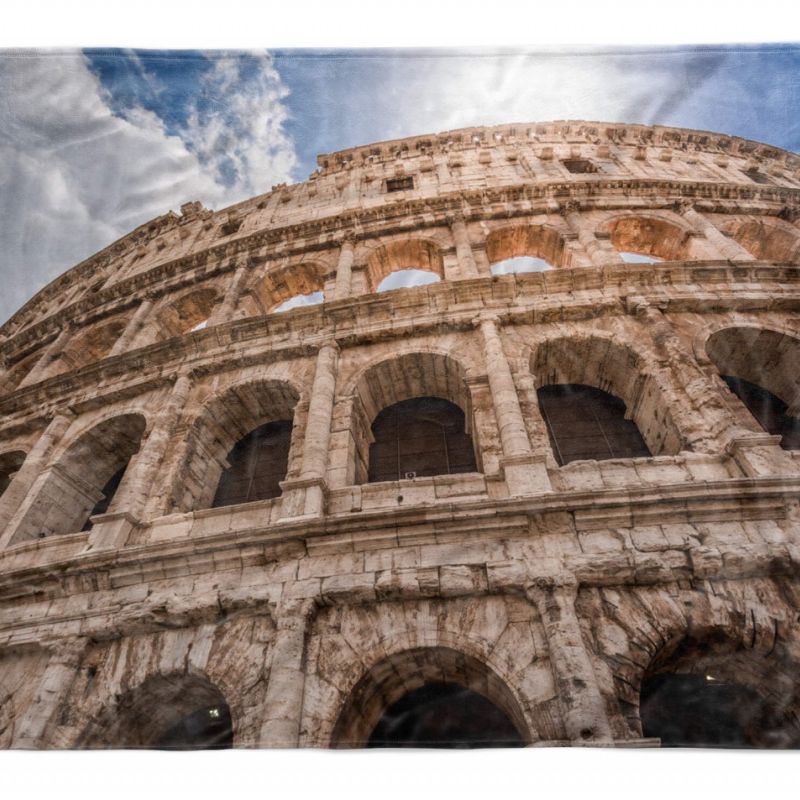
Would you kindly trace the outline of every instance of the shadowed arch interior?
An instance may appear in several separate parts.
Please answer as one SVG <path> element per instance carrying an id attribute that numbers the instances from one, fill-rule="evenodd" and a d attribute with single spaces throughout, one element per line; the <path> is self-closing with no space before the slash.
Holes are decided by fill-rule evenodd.
<path id="1" fill-rule="evenodd" d="M 795 262 L 800 260 L 800 232 L 783 227 L 778 221 L 755 217 L 749 218 L 737 218 L 721 222 L 720 229 L 732 238 L 759 260 L 779 262 Z"/>
<path id="2" fill-rule="evenodd" d="M 157 322 L 160 329 L 158 339 L 164 339 L 185 334 L 195 329 L 209 318 L 220 299 L 220 293 L 216 287 L 204 287 L 183 295 L 160 310 L 157 314 Z"/>
<path id="3" fill-rule="evenodd" d="M 251 499 L 265 499 L 256 497 L 268 484 L 272 486 L 300 467 L 293 462 L 295 452 L 291 439 L 295 430 L 293 423 L 298 394 L 292 386 L 282 381 L 265 379 L 233 386 L 208 402 L 191 427 L 184 464 L 177 474 L 173 494 L 173 505 L 183 511 L 211 507 L 219 490 L 221 504 L 226 495 L 230 498 L 241 496 L 239 492 L 251 493 Z M 230 487 L 220 486 L 221 476 L 229 468 Z M 274 459 L 270 458 L 269 448 L 275 445 Z M 253 479 L 250 489 L 243 486 Z M 278 479 L 280 471 L 286 472 Z"/>
<path id="4" fill-rule="evenodd" d="M 545 341 L 537 346 L 531 358 L 531 371 L 535 378 L 540 398 L 544 398 L 543 416 L 548 415 L 552 421 L 561 415 L 559 401 L 563 400 L 565 404 L 572 399 L 591 404 L 592 396 L 586 389 L 597 389 L 622 403 L 624 410 L 617 408 L 624 418 L 634 424 L 649 453 L 655 455 L 679 453 L 681 446 L 681 436 L 662 397 L 661 389 L 653 377 L 644 371 L 642 358 L 627 346 L 599 337 L 572 338 L 572 336 Z M 548 388 L 567 385 L 585 387 L 581 390 Z M 626 435 L 632 447 L 635 436 L 629 427 Z M 607 397 L 602 400 L 610 414 L 614 410 Z M 597 429 L 596 434 L 602 438 L 602 431 Z M 649 455 L 644 450 L 639 455 Z"/>
<path id="5" fill-rule="evenodd" d="M 800 748 L 800 686 L 794 661 L 779 642 L 768 652 L 760 652 L 735 643 L 719 633 L 707 636 L 689 637 L 667 645 L 654 660 L 643 677 L 640 692 L 640 716 L 643 735 L 649 738 L 660 738 L 662 746 L 677 747 Z"/>
<path id="6" fill-rule="evenodd" d="M 564 256 L 564 246 L 562 236 L 554 229 L 543 225 L 522 225 L 502 228 L 491 233 L 486 240 L 486 253 L 491 266 L 516 258 L 525 257 L 540 259 L 555 267 L 563 266 Z"/>
<path id="7" fill-rule="evenodd" d="M 471 400 L 464 370 L 460 363 L 451 357 L 438 353 L 414 352 L 381 361 L 366 370 L 357 381 L 354 392 L 353 426 L 354 466 L 355 483 L 366 483 L 369 479 L 370 447 L 374 440 L 373 425 L 382 411 L 405 401 L 424 398 L 435 398 L 439 403 L 429 403 L 429 412 L 441 413 L 444 408 L 443 401 L 456 406 L 463 416 L 463 424 L 460 416 L 456 425 L 464 435 L 471 437 L 473 432 Z M 480 470 L 479 446 L 474 448 L 476 472 Z M 414 414 L 413 404 L 398 410 Z M 389 413 L 385 418 L 386 424 L 391 427 L 393 417 Z M 437 427 L 438 435 L 441 435 L 441 427 Z M 452 410 L 448 418 L 453 420 Z"/>
<path id="8" fill-rule="evenodd" d="M 443 259 L 440 248 L 434 243 L 428 240 L 420 239 L 402 239 L 381 246 L 373 250 L 367 261 L 367 274 L 370 291 L 377 291 L 383 280 L 393 273 L 402 270 L 418 270 L 427 271 L 436 275 L 442 280 L 444 276 Z"/>
<path id="9" fill-rule="evenodd" d="M 68 341 L 56 364 L 54 372 L 58 373 L 83 367 L 105 358 L 125 329 L 127 322 L 127 318 L 94 325 Z"/>
<path id="10" fill-rule="evenodd" d="M 101 422 L 78 437 L 46 472 L 46 476 L 34 501 L 18 525 L 13 538 L 14 542 L 50 535 L 77 532 L 83 528 L 92 514 L 113 510 L 113 500 L 131 458 L 138 451 L 146 426 L 145 418 L 138 414 L 125 414 Z"/>
<path id="11" fill-rule="evenodd" d="M 331 745 L 340 748 L 371 746 L 411 746 L 415 743 L 426 746 L 435 744 L 437 735 L 449 737 L 441 746 L 485 746 L 498 739 L 506 746 L 526 744 L 530 737 L 521 708 L 509 688 L 494 671 L 478 659 L 448 647 L 413 648 L 390 656 L 373 666 L 355 686 L 346 701 L 335 726 Z"/>
<path id="12" fill-rule="evenodd" d="M 234 745 L 233 726 L 230 709 L 222 692 L 205 677 L 197 675 L 152 676 L 136 688 L 125 693 L 113 707 L 107 708 L 84 732 L 78 744 L 82 749 L 123 748 L 196 749 L 227 749 Z"/>
<path id="13" fill-rule="evenodd" d="M 726 328 L 711 334 L 706 343 L 706 352 L 728 387 L 743 403 L 736 408 L 743 422 L 750 423 L 750 416 L 742 416 L 747 410 L 766 432 L 783 436 L 781 443 L 785 449 L 797 449 L 800 445 L 800 421 L 797 416 L 800 405 L 800 339 L 776 331 L 754 327 L 741 326 Z"/>
<path id="14" fill-rule="evenodd" d="M 625 216 L 612 222 L 609 227 L 611 242 L 617 251 L 645 255 L 668 261 L 674 261 L 689 258 L 690 235 L 684 229 L 659 218 L 643 216 Z"/>
<path id="15" fill-rule="evenodd" d="M 0 454 L 0 497 L 8 487 L 14 475 L 21 467 L 26 457 L 25 451 L 14 450 Z"/>

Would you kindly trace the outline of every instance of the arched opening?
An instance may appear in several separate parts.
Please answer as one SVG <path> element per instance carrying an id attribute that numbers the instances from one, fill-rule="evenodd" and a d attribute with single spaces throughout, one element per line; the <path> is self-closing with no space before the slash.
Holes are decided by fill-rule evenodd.
<path id="1" fill-rule="evenodd" d="M 233 386 L 210 400 L 192 424 L 188 436 L 183 467 L 177 473 L 173 487 L 171 509 L 186 511 L 277 497 L 280 493 L 280 482 L 299 469 L 292 445 L 294 412 L 299 394 L 286 382 L 266 379 Z"/>
<path id="2" fill-rule="evenodd" d="M 404 239 L 388 243 L 375 249 L 368 258 L 366 267 L 369 286 L 372 292 L 380 292 L 400 288 L 406 288 L 435 282 L 444 278 L 443 258 L 439 247 L 431 241 L 420 239 Z"/>
<path id="3" fill-rule="evenodd" d="M 540 411 L 548 429 L 554 454 L 561 465 L 583 458 L 597 459 L 641 457 L 676 454 L 681 450 L 682 437 L 662 396 L 662 389 L 655 377 L 646 371 L 643 358 L 629 347 L 600 337 L 590 336 L 581 338 L 563 337 L 539 344 L 531 357 L 531 370 L 536 380 Z"/>
<path id="4" fill-rule="evenodd" d="M 481 470 L 479 442 L 473 442 L 472 404 L 464 370 L 459 361 L 439 353 L 414 352 L 383 360 L 366 370 L 359 378 L 353 390 L 352 431 L 353 483 L 363 484 L 375 480 L 394 480 L 415 476 Z"/>
<path id="5" fill-rule="evenodd" d="M 292 420 L 280 420 L 261 425 L 238 441 L 226 457 L 229 465 L 221 475 L 212 506 L 219 507 L 274 498 L 281 494 L 280 482 L 286 478 L 291 440 Z"/>
<path id="6" fill-rule="evenodd" d="M 26 457 L 25 451 L 10 451 L 0 455 L 0 497 L 5 492 L 14 476 L 22 465 Z"/>
<path id="7" fill-rule="evenodd" d="M 14 542 L 55 534 L 65 534 L 89 529 L 90 516 L 114 510 L 114 501 L 129 461 L 138 450 L 145 430 L 145 420 L 140 414 L 125 414 L 100 423 L 78 437 L 46 472 L 45 479 L 14 534 Z"/>
<path id="8" fill-rule="evenodd" d="M 452 402 L 437 397 L 422 397 L 405 400 L 383 409 L 372 423 L 373 440 L 370 446 L 368 482 L 393 481 L 412 478 L 477 471 L 473 442 L 471 436 L 466 432 L 464 412 Z"/>
<path id="9" fill-rule="evenodd" d="M 431 271 L 411 268 L 407 268 L 394 271 L 380 282 L 376 289 L 376 293 L 380 293 L 405 288 L 411 288 L 435 283 L 441 280 L 439 276 Z"/>
<path id="10" fill-rule="evenodd" d="M 612 222 L 609 228 L 612 246 L 621 254 L 634 254 L 640 257 L 647 256 L 660 260 L 673 261 L 689 258 L 689 249 L 690 237 L 687 231 L 678 226 L 656 217 L 634 216 L 624 216 Z"/>
<path id="11" fill-rule="evenodd" d="M 185 750 L 206 749 L 226 749 L 234 746 L 233 722 L 230 709 L 221 691 L 203 676 L 156 676 L 148 679 L 138 687 L 125 693 L 113 707 L 106 709 L 84 733 L 77 746 L 85 749 L 108 748 L 143 748 Z"/>
<path id="12" fill-rule="evenodd" d="M 272 313 L 281 313 L 296 308 L 320 304 L 324 302 L 324 294 L 321 290 L 305 294 L 296 295 L 280 303 L 271 309 Z"/>
<path id="13" fill-rule="evenodd" d="M 78 369 L 101 360 L 108 354 L 125 328 L 127 320 L 116 320 L 105 324 L 95 325 L 69 340 L 60 356 L 51 374 L 57 374 L 65 371 Z"/>
<path id="14" fill-rule="evenodd" d="M 7 372 L 0 379 L 0 393 L 5 394 L 9 394 L 15 390 L 33 368 L 42 356 L 43 352 L 39 350 L 25 357 L 9 368 Z"/>
<path id="15" fill-rule="evenodd" d="M 158 339 L 166 339 L 203 329 L 207 324 L 208 320 L 219 300 L 219 291 L 214 287 L 204 287 L 183 295 L 158 312 L 156 318 L 160 330 Z"/>
<path id="16" fill-rule="evenodd" d="M 333 747 L 433 747 L 452 748 L 524 746 L 530 738 L 521 708 L 505 682 L 487 665 L 475 658 L 448 647 L 430 647 L 407 650 L 390 656 L 373 666 L 354 687 L 337 720 L 332 739 Z"/>
<path id="17" fill-rule="evenodd" d="M 564 253 L 563 239 L 557 231 L 549 227 L 540 225 L 524 225 L 507 227 L 494 231 L 488 237 L 486 243 L 486 252 L 492 274 L 498 275 L 514 272 L 542 272 L 563 265 Z"/>
<path id="18" fill-rule="evenodd" d="M 663 747 L 792 748 L 800 748 L 800 725 L 797 714 L 799 683 L 795 671 L 777 652 L 765 654 L 739 648 L 721 638 L 713 637 L 707 641 L 688 639 L 666 648 L 644 675 L 640 689 L 640 715 L 643 737 L 660 739 Z"/>
<path id="19" fill-rule="evenodd" d="M 792 226 L 777 219 L 757 218 L 736 218 L 722 222 L 720 226 L 722 231 L 741 245 L 758 260 L 778 262 L 792 262 L 800 259 L 800 235 Z"/>
<path id="20" fill-rule="evenodd" d="M 626 418 L 626 406 L 622 400 L 609 393 L 590 386 L 571 384 L 560 384 L 542 387 L 537 392 L 540 407 L 555 458 L 560 466 L 579 460 L 601 460 L 619 458 L 649 457 L 651 453 L 634 422 Z"/>
<path id="21" fill-rule="evenodd" d="M 248 315 L 258 314 L 281 313 L 306 306 L 324 303 L 324 291 L 325 271 L 322 265 L 312 262 L 275 265 L 254 285 L 250 289 L 242 299 L 242 304 Z"/>
<path id="22" fill-rule="evenodd" d="M 411 691 L 387 708 L 371 734 L 366 746 L 370 748 L 395 748 L 416 747 L 439 748 L 515 747 L 524 747 L 525 743 L 509 717 L 496 705 L 479 693 L 454 683 L 433 682 Z"/>
<path id="23" fill-rule="evenodd" d="M 710 336 L 706 343 L 706 351 L 728 388 L 742 402 L 741 411 L 747 410 L 750 416 L 742 418 L 747 422 L 751 415 L 765 432 L 781 436 L 781 446 L 788 450 L 800 449 L 800 421 L 798 414 L 800 399 L 800 340 L 776 331 L 754 327 L 732 327 L 718 331 Z"/>

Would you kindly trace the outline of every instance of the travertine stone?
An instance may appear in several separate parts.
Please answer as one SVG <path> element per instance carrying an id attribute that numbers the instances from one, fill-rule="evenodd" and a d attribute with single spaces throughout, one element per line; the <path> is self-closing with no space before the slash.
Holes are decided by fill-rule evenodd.
<path id="1" fill-rule="evenodd" d="M 449 131 L 322 154 L 311 178 L 215 212 L 191 202 L 140 227 L 53 281 L 0 330 L 0 747 L 146 747 L 189 713 L 228 705 L 235 746 L 363 746 L 388 705 L 427 681 L 451 681 L 481 693 L 504 712 L 527 744 L 642 744 L 641 686 L 659 672 L 711 674 L 773 699 L 784 725 L 761 743 L 774 748 L 800 743 L 800 587 L 800 457 L 780 435 L 768 433 L 721 378 L 723 374 L 756 383 L 784 402 L 789 418 L 800 411 L 800 229 L 799 157 L 762 144 L 708 132 L 595 122 L 551 122 Z M 387 407 L 419 396 L 444 399 L 461 409 L 476 468 L 369 482 L 374 420 Z M 652 455 L 557 464 L 538 390 L 562 383 L 586 385 L 616 395 Z M 238 441 L 267 422 L 291 421 L 286 468 L 276 480 L 278 496 L 214 508 L 217 488 Z M 374 291 L 394 269 L 426 269 L 438 282 L 394 291 Z M 491 265 L 525 255 L 545 260 L 546 271 L 491 275 Z M 87 519 L 114 474 L 124 474 L 105 511 Z M 318 292 L 325 302 L 273 313 L 285 300 Z M 570 173 L 570 159 L 587 160 L 597 171 Z M 621 259 L 620 251 L 647 257 L 640 264 Z M 408 183 L 391 192 L 387 181 L 400 177 Z"/>

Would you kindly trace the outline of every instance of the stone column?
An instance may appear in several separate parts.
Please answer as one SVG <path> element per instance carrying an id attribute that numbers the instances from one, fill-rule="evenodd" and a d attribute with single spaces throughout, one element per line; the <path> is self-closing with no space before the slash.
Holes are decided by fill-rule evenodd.
<path id="1" fill-rule="evenodd" d="M 312 598 L 303 598 L 283 604 L 278 611 L 275 639 L 272 648 L 271 665 L 264 706 L 265 714 L 260 733 L 259 747 L 297 747 L 299 743 L 305 681 L 305 668 L 304 661 L 307 632 L 316 607 L 316 601 Z"/>
<path id="2" fill-rule="evenodd" d="M 9 524 L 31 490 L 39 475 L 46 466 L 53 450 L 66 433 L 74 418 L 72 412 L 62 412 L 55 415 L 32 448 L 22 465 L 16 473 L 0 499 L 0 550 L 9 544 L 13 534 L 13 529 Z"/>
<path id="3" fill-rule="evenodd" d="M 484 355 L 495 414 L 499 429 L 503 453 L 502 463 L 509 492 L 512 496 L 527 495 L 552 490 L 543 461 L 535 457 L 532 451 L 511 370 L 505 354 L 497 327 L 497 318 L 486 313 L 478 318 L 483 338 Z"/>
<path id="4" fill-rule="evenodd" d="M 459 214 L 450 219 L 450 226 L 454 241 L 456 250 L 456 254 L 461 278 L 476 278 L 480 276 L 473 255 L 467 225 L 463 216 Z"/>
<path id="5" fill-rule="evenodd" d="M 11 747 L 17 749 L 44 749 L 49 743 L 47 735 L 57 713 L 63 704 L 74 681 L 87 647 L 88 641 L 85 637 L 67 641 L 53 643 L 49 661 L 37 688 L 32 702 L 18 718 Z"/>
<path id="6" fill-rule="evenodd" d="M 311 391 L 303 445 L 303 451 L 300 478 L 295 481 L 287 481 L 283 483 L 282 517 L 288 517 L 324 514 L 325 507 L 326 479 L 335 394 L 338 357 L 338 345 L 334 342 L 328 342 L 319 349 Z"/>
<path id="7" fill-rule="evenodd" d="M 231 319 L 243 290 L 248 274 L 248 270 L 246 265 L 242 264 L 235 271 L 230 283 L 228 285 L 223 299 L 212 312 L 208 320 L 208 327 L 223 324 Z"/>
<path id="8" fill-rule="evenodd" d="M 354 242 L 349 238 L 344 240 L 340 248 L 337 266 L 334 293 L 333 299 L 345 299 L 351 295 L 352 271 L 354 256 Z"/>
<path id="9" fill-rule="evenodd" d="M 109 353 L 109 357 L 120 355 L 128 350 L 134 339 L 145 323 L 153 307 L 154 303 L 152 297 L 146 296 L 130 319 L 123 332 L 117 340 Z"/>
<path id="10" fill-rule="evenodd" d="M 721 258 L 732 260 L 741 260 L 752 261 L 756 258 L 748 251 L 734 240 L 725 236 L 713 223 L 695 209 L 692 203 L 687 201 L 679 204 L 679 210 L 682 215 L 692 227 L 701 232 L 706 239 L 719 254 Z"/>
<path id="11" fill-rule="evenodd" d="M 73 334 L 72 327 L 68 327 L 61 330 L 54 340 L 46 347 L 42 355 L 30 371 L 19 384 L 17 388 L 21 388 L 32 385 L 40 381 L 49 367 L 58 357 Z"/>
<path id="12" fill-rule="evenodd" d="M 597 743 L 611 741 L 613 737 L 605 705 L 590 658 L 585 646 L 575 608 L 578 586 L 573 576 L 564 574 L 539 578 L 526 589 L 527 596 L 535 605 L 543 624 L 548 646 L 550 665 L 562 710 L 567 738 L 573 742 Z"/>
<path id="13" fill-rule="evenodd" d="M 93 525 L 86 550 L 113 549 L 124 545 L 132 529 L 141 522 L 144 510 L 154 488 L 159 486 L 158 471 L 191 389 L 191 379 L 187 373 L 180 373 L 166 402 L 137 453 L 132 458 L 121 485 L 114 498 L 109 513 L 92 517 Z"/>
<path id="14" fill-rule="evenodd" d="M 573 201 L 565 204 L 562 208 L 562 213 L 571 231 L 576 234 L 578 243 L 588 256 L 594 266 L 600 267 L 614 265 L 619 265 L 624 263 L 618 252 L 613 247 L 608 239 L 599 239 L 594 232 L 586 223 L 579 211 L 579 204 Z"/>

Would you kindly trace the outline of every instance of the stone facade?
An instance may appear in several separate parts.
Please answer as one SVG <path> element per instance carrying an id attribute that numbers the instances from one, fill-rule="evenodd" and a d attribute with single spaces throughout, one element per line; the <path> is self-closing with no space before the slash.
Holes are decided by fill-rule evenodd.
<path id="1" fill-rule="evenodd" d="M 312 177 L 215 213 L 194 202 L 147 223 L 61 276 L 30 301 L 0 330 L 0 746 L 19 748 L 146 746 L 197 708 L 228 706 L 235 747 L 363 746 L 388 705 L 431 680 L 454 683 L 481 693 L 505 713 L 528 744 L 650 744 L 640 716 L 640 688 L 655 674 L 686 673 L 745 687 L 762 699 L 774 723 L 750 737 L 759 746 L 797 746 L 800 721 L 800 536 L 800 459 L 765 430 L 720 377 L 731 374 L 765 388 L 785 404 L 787 418 L 800 414 L 800 157 L 766 145 L 708 132 L 587 122 L 562 122 L 464 130 L 372 145 L 322 156 Z M 477 471 L 370 483 L 367 478 L 372 423 L 382 408 L 428 395 L 459 406 L 475 448 Z M 557 463 L 536 393 L 551 383 L 593 386 L 620 398 L 652 456 Z M 272 419 L 292 419 L 288 465 L 279 498 L 212 508 L 230 450 L 247 432 Z M 412 267 L 436 273 L 438 283 L 377 293 L 392 271 Z M 491 264 L 523 256 L 545 259 L 553 270 L 493 275 Z M 127 465 L 110 505 L 83 527 L 111 475 Z M 273 313 L 286 299 L 323 291 L 325 303 Z M 630 263 L 620 252 L 653 256 L 655 263 Z"/>

